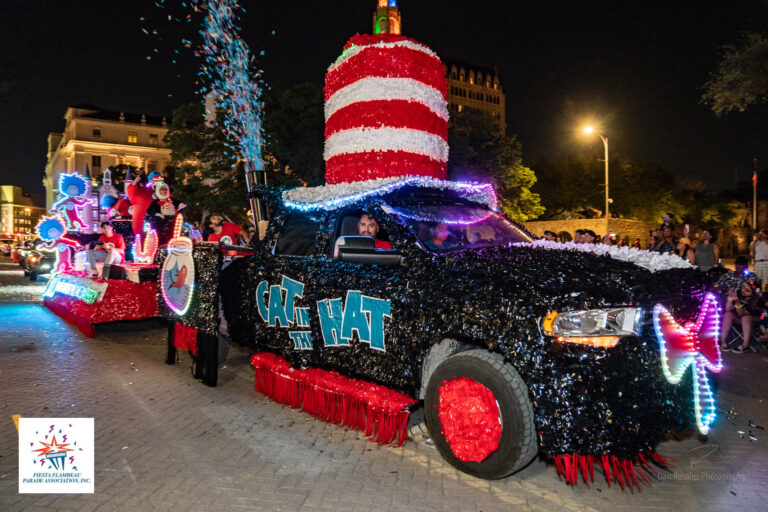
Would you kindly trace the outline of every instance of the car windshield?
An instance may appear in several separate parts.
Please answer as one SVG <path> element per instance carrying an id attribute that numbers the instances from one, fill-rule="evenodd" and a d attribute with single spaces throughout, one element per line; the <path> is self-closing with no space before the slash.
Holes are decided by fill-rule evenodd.
<path id="1" fill-rule="evenodd" d="M 416 206 L 398 205 L 389 208 L 405 221 L 409 228 L 426 248 L 432 251 L 439 251 L 507 245 L 511 243 L 532 241 L 531 237 L 521 229 L 499 214 L 484 208 L 462 205 L 420 205 Z"/>

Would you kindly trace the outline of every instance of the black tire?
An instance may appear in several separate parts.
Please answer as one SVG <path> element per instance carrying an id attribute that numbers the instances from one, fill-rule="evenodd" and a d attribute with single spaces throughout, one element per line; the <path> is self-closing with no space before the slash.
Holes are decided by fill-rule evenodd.
<path id="1" fill-rule="evenodd" d="M 37 273 L 35 272 L 30 272 L 29 275 L 29 280 L 34 282 L 35 281 L 37 280 Z"/>
<path id="2" fill-rule="evenodd" d="M 29 276 L 29 272 L 25 269 L 23 271 L 24 277 L 28 277 Z"/>
<path id="3" fill-rule="evenodd" d="M 426 389 L 425 402 L 426 423 L 432 439 L 443 458 L 453 466 L 462 471 L 480 478 L 491 480 L 503 478 L 525 467 L 536 455 L 538 451 L 537 437 L 533 419 L 533 408 L 526 385 L 516 370 L 504 361 L 500 355 L 481 350 L 470 350 L 453 355 L 442 363 L 431 376 Z M 463 461 L 456 457 L 445 437 L 439 417 L 439 389 L 443 383 L 457 377 L 469 377 L 489 389 L 495 397 L 499 407 L 502 429 L 498 448 L 481 462 Z"/>

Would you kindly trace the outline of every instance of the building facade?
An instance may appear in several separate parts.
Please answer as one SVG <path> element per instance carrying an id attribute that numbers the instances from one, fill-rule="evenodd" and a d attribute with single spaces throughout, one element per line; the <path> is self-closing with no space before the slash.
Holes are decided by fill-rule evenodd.
<path id="1" fill-rule="evenodd" d="M 48 210 L 57 198 L 58 178 L 60 174 L 75 172 L 84 174 L 87 168 L 94 180 L 100 178 L 104 170 L 111 166 L 127 165 L 147 173 L 157 170 L 161 172 L 171 163 L 170 149 L 164 144 L 164 138 L 167 132 L 166 118 L 120 112 L 107 111 L 91 105 L 77 105 L 67 108 L 65 115 L 65 127 L 63 133 L 51 132 L 48 137 L 48 147 L 47 162 L 43 181 L 46 192 L 46 206 Z"/>
<path id="2" fill-rule="evenodd" d="M 465 109 L 471 109 L 486 112 L 496 121 L 502 131 L 506 131 L 506 109 L 505 98 L 498 72 L 496 68 L 486 68 L 475 65 L 447 59 L 442 59 L 445 68 L 449 86 L 447 99 L 450 113 L 455 114 L 461 112 Z"/>
<path id="3" fill-rule="evenodd" d="M 447 99 L 449 112 L 456 114 L 466 109 L 470 109 L 486 112 L 495 120 L 502 132 L 506 131 L 506 112 L 505 97 L 497 68 L 487 68 L 467 63 L 442 58 L 449 86 Z M 373 34 L 386 33 L 402 35 L 402 23 L 401 14 L 396 0 L 378 0 L 377 8 L 373 15 Z"/>
<path id="4" fill-rule="evenodd" d="M 5 236 L 33 234 L 39 218 L 44 214 L 44 209 L 34 205 L 31 199 L 23 194 L 21 187 L 6 185 L 0 186 L 0 234 Z"/>

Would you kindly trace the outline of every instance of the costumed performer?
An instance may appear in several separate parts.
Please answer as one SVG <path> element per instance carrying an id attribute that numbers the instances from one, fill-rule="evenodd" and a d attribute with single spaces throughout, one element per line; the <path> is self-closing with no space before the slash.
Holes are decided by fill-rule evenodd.
<path id="1" fill-rule="evenodd" d="M 53 272 L 56 273 L 69 272 L 73 270 L 71 262 L 71 250 L 78 250 L 81 246 L 79 243 L 66 237 L 66 229 L 64 220 L 58 215 L 42 217 L 36 228 L 39 237 L 45 241 L 37 246 L 39 249 L 52 251 L 53 250 L 57 251 L 56 266 Z"/>
<path id="2" fill-rule="evenodd" d="M 153 199 L 146 211 L 145 219 L 156 232 L 158 236 L 158 241 L 159 245 L 166 245 L 172 237 L 176 216 L 179 210 L 183 209 L 186 205 L 177 199 L 173 198 L 169 187 L 160 173 L 154 172 L 149 174 L 149 177 L 153 192 Z"/>

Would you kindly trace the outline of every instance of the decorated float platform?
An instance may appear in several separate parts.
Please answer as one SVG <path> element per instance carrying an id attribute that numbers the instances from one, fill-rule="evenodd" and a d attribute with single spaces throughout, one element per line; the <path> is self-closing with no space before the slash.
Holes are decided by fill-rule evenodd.
<path id="1" fill-rule="evenodd" d="M 129 320 L 138 320 L 152 318 L 158 316 L 158 284 L 156 279 L 150 278 L 157 273 L 156 268 L 141 267 L 128 265 L 123 267 L 126 279 L 106 279 L 88 276 L 86 273 L 73 271 L 56 274 L 51 277 L 43 295 L 44 305 L 68 323 L 76 327 L 87 337 L 95 337 L 95 326 L 102 323 Z"/>

